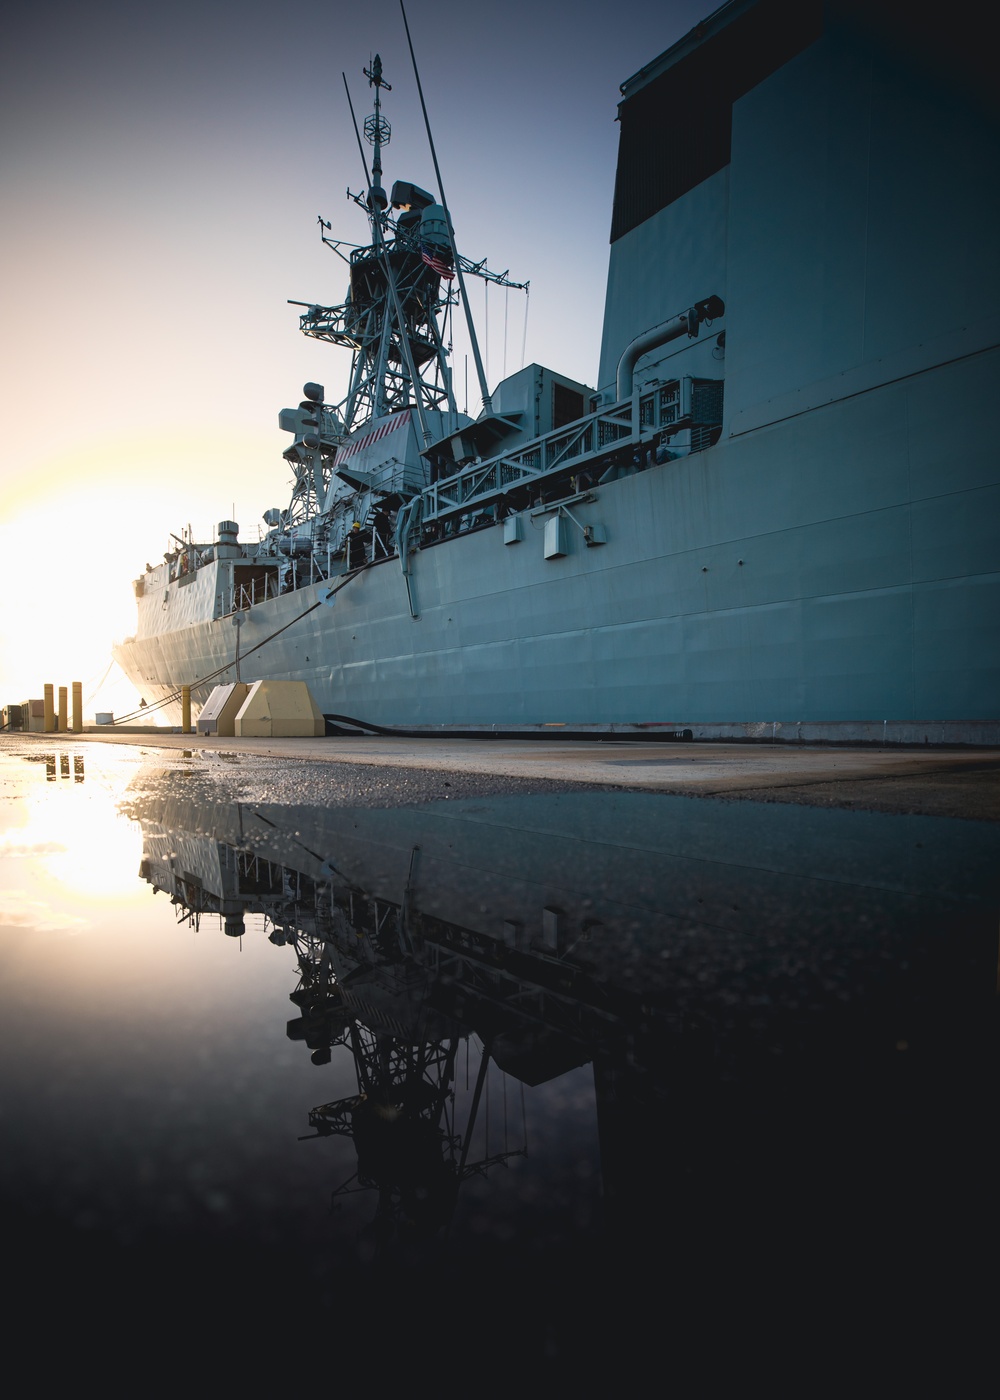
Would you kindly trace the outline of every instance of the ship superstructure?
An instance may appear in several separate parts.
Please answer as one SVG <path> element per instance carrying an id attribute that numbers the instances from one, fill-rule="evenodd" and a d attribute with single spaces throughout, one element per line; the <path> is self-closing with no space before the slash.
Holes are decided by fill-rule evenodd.
<path id="1" fill-rule="evenodd" d="M 301 330 L 352 354 L 348 395 L 332 405 L 317 382 L 280 418 L 296 483 L 288 509 L 267 511 L 263 539 L 248 545 L 230 520 L 207 545 L 188 540 L 137 581 L 139 629 L 115 654 L 146 699 L 169 706 L 182 683 L 202 702 L 218 681 L 276 676 L 307 680 L 322 710 L 366 725 L 414 728 L 657 727 L 775 737 L 990 739 L 1000 690 L 1000 561 L 994 526 L 1000 493 L 989 406 L 995 389 L 999 290 L 990 237 L 997 221 L 996 112 L 944 49 L 934 63 L 919 24 L 887 3 L 867 7 L 782 0 L 733 0 L 622 86 L 620 150 L 599 385 L 591 388 L 536 364 L 483 391 L 477 419 L 457 411 L 446 350 L 463 276 L 510 280 L 458 255 L 450 213 L 440 199 L 406 179 L 382 187 L 385 81 L 377 58 L 366 71 L 375 105 L 363 128 L 373 151 L 364 194 L 352 196 L 370 221 L 371 241 L 350 251 L 323 231 L 350 269 L 343 303 L 301 307 Z"/>

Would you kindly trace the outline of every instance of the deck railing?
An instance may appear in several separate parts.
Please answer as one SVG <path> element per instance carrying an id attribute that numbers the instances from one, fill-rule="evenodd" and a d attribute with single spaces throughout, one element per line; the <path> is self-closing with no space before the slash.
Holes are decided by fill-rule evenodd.
<path id="1" fill-rule="evenodd" d="M 628 446 L 638 435 L 634 402 L 630 400 L 593 413 L 571 424 L 534 439 L 513 452 L 502 454 L 485 463 L 469 467 L 426 488 L 423 493 L 423 521 L 438 520 L 488 504 L 518 486 L 536 482 L 574 466 L 583 469 L 589 462 L 611 450 Z"/>

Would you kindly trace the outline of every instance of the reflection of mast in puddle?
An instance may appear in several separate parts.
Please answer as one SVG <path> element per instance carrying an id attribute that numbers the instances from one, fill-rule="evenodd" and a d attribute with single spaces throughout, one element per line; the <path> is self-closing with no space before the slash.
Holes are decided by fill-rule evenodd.
<path id="1" fill-rule="evenodd" d="M 330 1061 L 333 1046 L 345 1046 L 353 1056 L 358 1092 L 316 1107 L 308 1115 L 313 1139 L 335 1135 L 353 1138 L 357 1152 L 358 1170 L 334 1190 L 333 1199 L 367 1189 L 378 1192 L 376 1227 L 381 1234 L 401 1225 L 427 1236 L 450 1220 L 461 1179 L 526 1152 L 523 1095 L 514 1114 L 509 1111 L 507 1076 L 492 1066 L 489 1051 L 470 1028 L 435 1004 L 434 980 L 416 959 L 411 917 L 413 872 L 418 851 L 413 849 L 404 899 L 398 905 L 346 886 L 315 886 L 317 923 L 313 931 L 275 927 L 271 941 L 293 941 L 300 968 L 300 984 L 290 996 L 304 1014 L 288 1026 L 289 1037 L 306 1041 L 315 1064 Z M 501 1146 L 491 1147 L 490 1086 L 498 1081 L 502 1097 Z M 479 1061 L 470 1095 L 471 1041 Z M 457 1069 L 465 1043 L 465 1085 Z"/>
<path id="2" fill-rule="evenodd" d="M 314 1108 L 308 1117 L 316 1138 L 338 1135 L 354 1138 L 358 1159 L 358 1170 L 334 1191 L 333 1199 L 361 1190 L 377 1190 L 379 1199 L 376 1222 L 383 1227 L 403 1223 L 427 1235 L 450 1220 L 460 1181 L 527 1152 L 523 1094 L 512 1114 L 508 1109 L 507 1075 L 492 1072 L 489 1051 L 477 1042 L 479 1061 L 470 1103 L 456 1080 L 456 1061 L 463 1038 L 466 1046 L 466 1091 L 469 1087 L 468 1069 L 470 1036 L 453 1035 L 445 1040 L 417 1042 L 372 1029 L 356 1018 L 344 1029 L 342 1042 L 351 1048 L 357 1073 L 358 1093 Z M 491 1151 L 489 1111 L 479 1123 L 484 1097 L 488 1105 L 490 1081 L 499 1078 L 502 1091 L 501 1149 Z M 511 1146 L 512 1117 L 517 1119 L 517 1145 Z"/>
<path id="3" fill-rule="evenodd" d="M 314 1065 L 330 1064 L 335 1050 L 347 1051 L 353 1059 L 358 1092 L 313 1108 L 308 1117 L 313 1132 L 302 1141 L 341 1135 L 354 1140 L 358 1170 L 332 1192 L 334 1199 L 365 1190 L 378 1192 L 375 1228 L 382 1237 L 403 1225 L 410 1234 L 429 1235 L 450 1220 L 461 1180 L 527 1153 L 523 1094 L 510 1089 L 507 1074 L 494 1063 L 485 1033 L 444 1004 L 437 976 L 420 961 L 422 938 L 413 926 L 412 878 L 418 853 L 414 847 L 405 893 L 399 904 L 345 884 L 336 870 L 296 836 L 293 841 L 324 878 L 314 879 L 299 868 L 270 860 L 244 844 L 241 848 L 175 830 L 161 835 L 147 825 L 142 875 L 155 887 L 169 892 L 180 921 L 199 927 L 202 914 L 217 914 L 227 936 L 242 936 L 248 911 L 259 915 L 271 943 L 295 950 L 300 980 L 290 997 L 302 1014 L 288 1023 L 288 1038 L 306 1043 Z M 240 841 L 246 842 L 243 807 L 237 808 Z M 272 825 L 261 811 L 252 811 L 253 824 Z M 172 850 L 156 852 L 166 839 Z"/>
<path id="4" fill-rule="evenodd" d="M 477 1136 L 508 1080 L 535 1087 L 593 1062 L 604 1221 L 619 1238 L 643 1239 L 654 1201 L 662 1200 L 664 1229 L 678 1188 L 694 1221 L 718 1217 L 720 1201 L 742 1202 L 748 1218 L 766 1219 L 761 1200 L 786 1210 L 788 1154 L 825 1140 L 834 1119 L 843 1144 L 863 1143 L 875 1122 L 885 1123 L 887 1144 L 908 1120 L 908 1104 L 949 1081 L 937 1067 L 977 1064 L 997 967 L 995 835 L 973 824 L 779 807 L 708 805 L 644 794 L 586 794 L 382 810 L 218 804 L 208 791 L 143 800 L 144 874 L 194 919 L 211 909 L 232 933 L 261 920 L 273 943 L 294 948 L 300 974 L 288 1036 L 305 1044 L 319 1065 L 350 1052 L 358 1091 L 312 1110 L 310 1137 L 351 1136 L 358 1150 L 358 1171 L 336 1194 L 364 1188 L 379 1191 L 378 1221 L 435 1224 L 448 1217 L 461 1177 L 524 1148 Z M 460 1088 L 461 1044 L 486 1046 Z M 668 1122 L 673 1146 L 665 1162 L 662 1139 Z"/>

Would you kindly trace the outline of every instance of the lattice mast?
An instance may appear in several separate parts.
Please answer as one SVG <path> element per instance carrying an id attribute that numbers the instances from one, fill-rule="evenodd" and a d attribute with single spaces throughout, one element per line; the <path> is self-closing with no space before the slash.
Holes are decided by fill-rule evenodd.
<path id="1" fill-rule="evenodd" d="M 344 438 L 362 423 L 405 407 L 414 408 L 426 444 L 431 439 L 424 418 L 424 409 L 456 410 L 445 341 L 446 317 L 459 298 L 451 287 L 457 263 L 447 211 L 427 192 L 407 181 L 395 181 L 389 197 L 382 185 L 382 148 L 390 142 L 391 126 L 382 113 L 382 92 L 392 90 L 384 78 L 379 54 L 363 72 L 374 92 L 374 110 L 363 122 L 364 137 L 372 148 L 371 177 L 359 135 L 368 193 L 347 195 L 366 212 L 371 228 L 371 243 L 344 253 L 345 244 L 328 236 L 330 224 L 320 218 L 323 241 L 349 263 L 350 283 L 344 303 L 333 306 L 309 305 L 300 317 L 300 329 L 308 336 L 342 346 L 353 352 L 348 396 L 335 408 Z M 508 287 L 527 288 L 508 279 L 507 275 L 458 257 L 458 270 Z"/>

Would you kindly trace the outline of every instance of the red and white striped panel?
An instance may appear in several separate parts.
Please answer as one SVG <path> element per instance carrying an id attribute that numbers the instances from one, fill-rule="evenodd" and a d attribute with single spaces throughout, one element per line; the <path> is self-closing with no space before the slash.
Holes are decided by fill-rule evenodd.
<path id="1" fill-rule="evenodd" d="M 372 445 L 389 434 L 409 426 L 411 415 L 410 410 L 405 410 L 382 423 L 379 427 L 338 449 L 335 459 L 334 468 L 340 467 L 361 450 Z"/>

